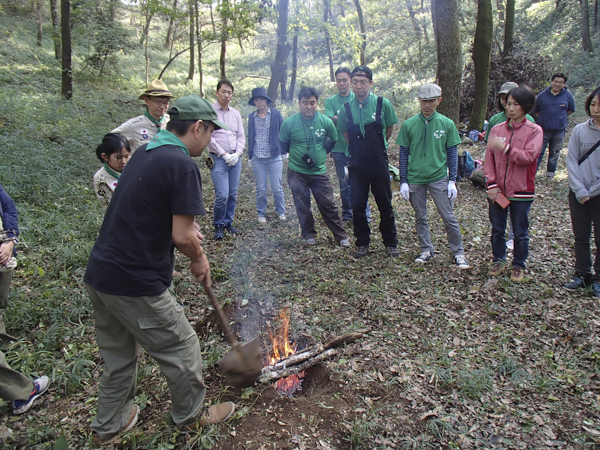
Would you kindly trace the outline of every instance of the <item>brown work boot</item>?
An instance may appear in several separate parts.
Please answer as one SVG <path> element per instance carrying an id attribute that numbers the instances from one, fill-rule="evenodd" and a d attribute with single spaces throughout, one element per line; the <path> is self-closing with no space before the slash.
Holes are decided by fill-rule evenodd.
<path id="1" fill-rule="evenodd" d="M 500 261 L 495 261 L 490 268 L 488 272 L 488 276 L 493 277 L 495 277 L 499 276 L 502 272 L 504 267 L 504 263 Z"/>
<path id="2" fill-rule="evenodd" d="M 228 419 L 235 412 L 235 404 L 232 402 L 224 402 L 224 403 L 213 405 L 207 408 L 203 408 L 202 414 L 198 420 L 184 426 L 183 428 L 191 431 L 196 430 L 207 425 L 213 425 Z"/>
<path id="3" fill-rule="evenodd" d="M 524 277 L 524 272 L 523 268 L 513 267 L 511 275 L 510 280 L 514 282 L 519 282 L 523 281 Z"/>
<path id="4" fill-rule="evenodd" d="M 106 438 L 101 438 L 95 433 L 94 433 L 92 441 L 95 444 L 108 444 L 113 442 L 117 440 L 120 436 L 120 435 L 129 431 L 134 428 L 137 423 L 138 419 L 139 411 L 139 406 L 134 404 L 131 409 L 128 421 L 124 427 L 114 436 Z"/>

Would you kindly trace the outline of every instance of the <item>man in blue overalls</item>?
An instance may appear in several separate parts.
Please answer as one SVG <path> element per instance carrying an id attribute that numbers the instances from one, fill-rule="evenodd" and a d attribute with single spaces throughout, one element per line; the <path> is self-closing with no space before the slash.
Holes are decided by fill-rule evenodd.
<path id="1" fill-rule="evenodd" d="M 354 231 L 357 249 L 354 256 L 358 258 L 368 255 L 370 240 L 370 228 L 365 212 L 370 187 L 380 212 L 380 229 L 387 254 L 393 257 L 398 256 L 395 220 L 391 201 L 392 195 L 388 168 L 387 141 L 392 135 L 393 127 L 398 121 L 390 101 L 372 94 L 370 90 L 373 84 L 373 75 L 371 69 L 366 66 L 358 66 L 351 72 L 352 86 L 355 97 L 345 104 L 338 117 L 337 126 L 348 142 L 350 186 L 352 206 L 354 217 Z"/>

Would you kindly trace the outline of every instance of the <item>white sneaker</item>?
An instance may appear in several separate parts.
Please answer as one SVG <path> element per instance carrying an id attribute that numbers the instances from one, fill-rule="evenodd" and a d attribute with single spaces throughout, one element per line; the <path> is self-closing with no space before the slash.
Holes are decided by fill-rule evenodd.
<path id="1" fill-rule="evenodd" d="M 285 221 L 286 220 L 286 216 L 285 214 L 281 214 L 280 216 L 279 214 L 279 218 L 281 221 Z"/>
<path id="2" fill-rule="evenodd" d="M 415 259 L 415 262 L 418 263 L 426 263 L 430 261 L 434 256 L 433 252 L 422 252 L 419 257 Z"/>
<path id="3" fill-rule="evenodd" d="M 506 248 L 508 251 L 512 251 L 514 248 L 514 243 L 513 239 L 508 239 L 510 240 L 506 241 Z"/>
<path id="4" fill-rule="evenodd" d="M 348 239 L 343 239 L 339 241 L 340 248 L 341 247 L 346 248 L 350 248 L 351 246 L 351 245 Z"/>
<path id="5" fill-rule="evenodd" d="M 261 223 L 266 223 L 267 221 L 266 222 L 266 217 L 262 216 L 259 216 L 258 218 L 258 222 Z"/>
<path id="6" fill-rule="evenodd" d="M 465 256 L 461 254 L 462 255 L 456 255 L 455 258 L 456 265 L 457 265 L 459 269 L 467 269 L 470 267 Z"/>

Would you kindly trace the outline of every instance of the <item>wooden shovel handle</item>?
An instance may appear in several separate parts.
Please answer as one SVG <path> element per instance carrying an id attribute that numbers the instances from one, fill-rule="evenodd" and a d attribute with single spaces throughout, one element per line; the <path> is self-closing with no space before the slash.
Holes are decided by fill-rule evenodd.
<path id="1" fill-rule="evenodd" d="M 204 287 L 206 295 L 207 295 L 220 320 L 223 327 L 226 335 L 226 339 L 230 342 L 231 345 L 236 346 L 237 344 L 237 340 L 230 327 L 229 322 L 216 298 L 213 291 L 211 287 L 205 285 Z"/>

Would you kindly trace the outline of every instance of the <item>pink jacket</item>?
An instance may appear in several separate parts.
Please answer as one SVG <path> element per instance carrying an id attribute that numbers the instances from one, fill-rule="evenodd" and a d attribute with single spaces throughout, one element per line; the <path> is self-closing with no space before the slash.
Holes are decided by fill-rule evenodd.
<path id="1" fill-rule="evenodd" d="M 488 146 L 485 153 L 484 172 L 488 189 L 497 188 L 508 198 L 512 200 L 533 200 L 534 194 L 534 182 L 537 166 L 537 159 L 541 150 L 543 135 L 541 127 L 525 119 L 523 122 L 515 124 L 513 130 L 509 125 L 509 121 L 503 122 L 493 127 L 490 133 L 488 143 L 495 139 L 500 139 L 505 142 L 508 148 L 505 152 L 493 150 Z"/>

